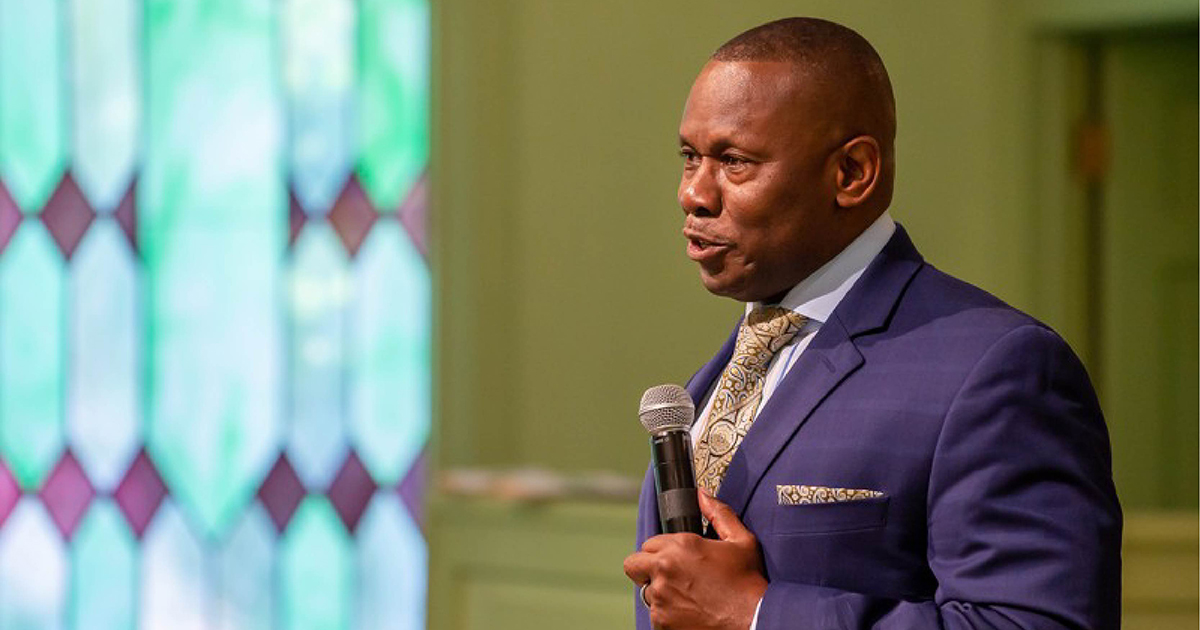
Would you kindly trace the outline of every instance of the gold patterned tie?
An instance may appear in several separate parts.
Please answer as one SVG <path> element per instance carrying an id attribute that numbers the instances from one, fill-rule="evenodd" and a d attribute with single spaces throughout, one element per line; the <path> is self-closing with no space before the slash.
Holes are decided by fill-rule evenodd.
<path id="1" fill-rule="evenodd" d="M 746 318 L 739 330 L 733 356 L 722 373 L 717 387 L 713 394 L 713 401 L 706 424 L 694 451 L 695 469 L 699 487 L 716 495 L 734 453 L 753 422 L 762 397 L 763 386 L 771 360 L 780 349 L 789 343 L 806 321 L 804 316 L 785 308 L 772 306 L 754 309 Z"/>

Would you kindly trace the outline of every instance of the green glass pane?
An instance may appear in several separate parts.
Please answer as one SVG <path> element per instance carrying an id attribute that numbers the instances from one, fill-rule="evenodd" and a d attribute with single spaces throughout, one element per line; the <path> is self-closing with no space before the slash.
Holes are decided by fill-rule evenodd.
<path id="1" fill-rule="evenodd" d="M 391 218 L 375 224 L 356 261 L 354 303 L 352 307 L 352 350 L 350 388 L 351 431 L 357 451 L 374 478 L 382 485 L 394 484 L 409 467 L 427 440 L 430 420 L 430 301 L 429 274 L 423 260 L 397 221 Z"/>
<path id="2" fill-rule="evenodd" d="M 36 497 L 28 496 L 20 500 L 0 531 L 0 630 L 57 630 L 63 627 L 62 611 L 66 609 L 67 593 L 69 584 L 67 555 L 60 535 L 49 515 Z"/>
<path id="3" fill-rule="evenodd" d="M 64 441 L 63 407 L 64 389 L 64 302 L 65 282 L 61 256 L 48 233 L 38 220 L 23 221 L 0 260 L 0 450 L 21 486 L 26 489 L 36 489 L 57 460 Z"/>
<path id="4" fill-rule="evenodd" d="M 275 531 L 268 516 L 261 507 L 256 505 L 244 515 L 220 553 L 219 561 L 220 569 L 219 620 L 218 627 L 224 630 L 255 630 L 272 628 L 272 614 L 275 607 L 272 597 L 274 583 L 273 574 L 276 544 Z"/>
<path id="5" fill-rule="evenodd" d="M 290 163 L 294 188 L 303 208 L 310 214 L 321 215 L 326 213 L 344 184 L 354 159 L 352 125 L 355 70 L 355 3 L 351 0 L 283 0 L 281 26 L 285 49 L 284 77 L 290 116 Z"/>
<path id="6" fill-rule="evenodd" d="M 309 488 L 327 487 L 345 458 L 346 442 L 344 381 L 346 365 L 345 352 L 345 315 L 350 289 L 347 257 L 341 242 L 328 223 L 308 223 L 296 244 L 289 285 L 291 370 L 290 375 L 291 420 L 288 432 L 288 455 L 298 475 Z"/>
<path id="7" fill-rule="evenodd" d="M 138 627 L 147 629 L 194 630 L 207 630 L 214 627 L 211 605 L 215 590 L 215 574 L 202 542 L 189 526 L 175 504 L 169 499 L 164 501 L 142 540 L 140 591 L 138 595 Z"/>
<path id="8" fill-rule="evenodd" d="M 72 0 L 70 4 L 72 91 L 74 145 L 72 170 L 78 183 L 98 212 L 110 212 L 119 203 L 135 168 L 140 110 L 140 21 L 142 4 L 141 0 Z"/>
<path id="9" fill-rule="evenodd" d="M 360 180 L 375 204 L 386 211 L 396 208 L 425 167 L 428 157 L 429 132 L 429 8 L 427 0 L 362 0 L 360 62 Z"/>
<path id="10" fill-rule="evenodd" d="M 182 510 L 208 535 L 220 538 L 250 499 L 278 450 L 281 391 L 280 270 L 286 234 L 286 194 L 282 183 L 281 106 L 276 86 L 272 3 L 268 0 L 150 0 L 146 13 L 149 54 L 147 164 L 138 187 L 143 191 L 139 228 L 149 286 L 149 440 L 151 451 Z"/>
<path id="11" fill-rule="evenodd" d="M 376 493 L 357 531 L 359 565 L 362 577 L 358 598 L 358 619 L 362 628 L 391 628 L 397 630 L 421 630 L 425 628 L 425 605 L 427 589 L 427 552 L 424 537 L 402 504 L 398 493 Z"/>
<path id="12" fill-rule="evenodd" d="M 110 500 L 104 499 L 94 503 L 72 541 L 72 589 L 73 604 L 69 610 L 70 626 L 73 630 L 118 630 L 135 628 L 136 546 L 132 535 L 120 511 Z"/>
<path id="13" fill-rule="evenodd" d="M 280 385 L 278 308 L 276 303 L 279 255 L 272 246 L 275 236 L 246 229 L 239 231 L 216 230 L 179 232 L 153 268 L 154 286 L 151 307 L 152 360 L 150 445 L 157 464 L 180 506 L 208 534 L 220 537 L 249 501 L 279 450 Z"/>
<path id="14" fill-rule="evenodd" d="M 344 528 L 330 504 L 324 497 L 312 496 L 302 502 L 287 531 L 281 553 L 283 627 L 288 630 L 336 630 L 350 627 L 352 605 L 353 553 Z"/>
<path id="15" fill-rule="evenodd" d="M 120 227 L 110 218 L 102 218 L 92 225 L 72 259 L 70 283 L 70 302 L 72 314 L 68 321 L 71 357 L 67 381 L 66 424 L 73 451 L 85 469 L 92 484 L 99 489 L 108 491 L 116 488 L 141 442 L 140 343 L 144 329 L 141 325 L 140 281 L 137 262 Z"/>
<path id="16" fill-rule="evenodd" d="M 60 178 L 66 156 L 66 138 L 64 110 L 63 70 L 60 2 L 55 0 L 0 0 L 0 170 L 14 199 L 26 214 L 39 211 Z"/>

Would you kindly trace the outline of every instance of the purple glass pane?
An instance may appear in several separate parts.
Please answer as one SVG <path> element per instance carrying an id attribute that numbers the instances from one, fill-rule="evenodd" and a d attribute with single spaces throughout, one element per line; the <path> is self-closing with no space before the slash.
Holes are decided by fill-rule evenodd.
<path id="1" fill-rule="evenodd" d="M 136 186 L 137 182 L 135 178 L 130 184 L 118 207 L 114 212 L 114 216 L 124 232 L 133 250 L 137 250 L 136 193 Z"/>
<path id="2" fill-rule="evenodd" d="M 285 454 L 281 453 L 275 464 L 264 480 L 258 492 L 258 496 L 279 533 L 285 530 L 290 520 L 306 493 L 305 489 Z"/>
<path id="3" fill-rule="evenodd" d="M 293 248 L 302 228 L 305 224 L 306 220 L 306 214 L 300 202 L 296 196 L 294 190 L 289 189 L 289 235 L 288 248 Z"/>
<path id="4" fill-rule="evenodd" d="M 65 540 L 70 540 L 75 530 L 95 495 L 94 489 L 76 458 L 68 449 L 48 477 L 39 494 L 49 514 Z"/>
<path id="5" fill-rule="evenodd" d="M 328 490 L 327 495 L 334 508 L 349 532 L 353 534 L 360 519 L 377 487 L 355 452 L 351 450 Z"/>
<path id="6" fill-rule="evenodd" d="M 427 450 L 423 449 L 397 487 L 397 491 L 403 503 L 414 521 L 424 530 L 424 499 L 426 490 L 427 474 Z"/>
<path id="7" fill-rule="evenodd" d="M 15 232 L 22 217 L 22 213 L 1 181 L 0 184 L 0 252 L 1 254 Z"/>
<path id="8" fill-rule="evenodd" d="M 166 487 L 154 464 L 143 449 L 138 453 L 125 476 L 120 483 L 114 495 L 115 499 L 136 535 L 140 539 L 162 502 L 167 492 Z"/>
<path id="9" fill-rule="evenodd" d="M 69 260 L 95 216 L 94 211 L 71 175 L 66 174 L 43 208 L 41 218 L 65 257 Z"/>
<path id="10" fill-rule="evenodd" d="M 1 527 L 16 505 L 21 495 L 18 483 L 2 460 L 0 463 L 0 525 Z"/>
<path id="11" fill-rule="evenodd" d="M 352 258 L 355 255 L 378 216 L 356 177 L 351 175 L 329 214 L 328 219 Z"/>
<path id="12" fill-rule="evenodd" d="M 428 174 L 426 170 L 416 182 L 400 207 L 398 212 L 400 221 L 423 258 L 428 262 L 427 233 L 428 193 Z"/>

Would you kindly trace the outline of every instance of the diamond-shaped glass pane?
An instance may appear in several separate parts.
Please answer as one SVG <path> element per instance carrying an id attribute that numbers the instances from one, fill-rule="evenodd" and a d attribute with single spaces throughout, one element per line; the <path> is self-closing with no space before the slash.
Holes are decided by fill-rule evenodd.
<path id="1" fill-rule="evenodd" d="M 64 538 L 68 540 L 72 537 L 77 526 L 95 495 L 94 490 L 79 463 L 68 449 L 47 478 L 39 493 L 45 507 Z"/>
<path id="2" fill-rule="evenodd" d="M 140 608 L 138 626 L 142 628 L 170 630 L 207 630 L 211 627 L 212 613 L 210 603 L 215 592 L 213 572 L 200 540 L 188 526 L 181 512 L 171 501 L 166 501 L 152 526 L 147 530 L 142 547 Z"/>
<path id="3" fill-rule="evenodd" d="M 220 567 L 219 619 L 218 626 L 223 630 L 259 630 L 273 627 L 274 603 L 272 597 L 274 582 L 274 559 L 276 540 L 270 520 L 260 507 L 255 506 L 244 515 L 221 552 L 218 560 Z"/>
<path id="4" fill-rule="evenodd" d="M 290 160 L 295 190 L 304 208 L 315 216 L 325 214 L 338 193 L 352 165 L 353 149 L 352 119 L 355 76 L 354 60 L 355 4 L 352 0 L 285 0 L 282 7 L 281 24 L 284 43 L 284 78 L 290 114 L 291 148 Z"/>
<path id="5" fill-rule="evenodd" d="M 258 491 L 258 497 L 268 516 L 279 533 L 285 530 L 306 492 L 305 488 L 285 454 L 281 454 L 267 475 Z"/>
<path id="6" fill-rule="evenodd" d="M 0 449 L 23 488 L 35 490 L 58 459 L 64 440 L 63 414 L 64 356 L 63 346 L 64 310 L 64 273 L 60 254 L 43 226 L 38 221 L 24 221 L 0 261 L 0 393 Z"/>
<path id="7" fill-rule="evenodd" d="M 138 140 L 138 126 L 141 113 L 140 82 L 140 43 L 142 2 L 138 0 L 74 0 L 66 4 L 71 12 L 72 92 L 74 135 L 73 167 L 81 187 L 99 213 L 111 212 L 121 200 L 131 178 L 135 166 Z"/>
<path id="8" fill-rule="evenodd" d="M 151 0 L 146 14 L 149 58 L 147 164 L 139 186 L 139 241 L 145 256 L 149 289 L 151 383 L 149 431 L 150 450 L 181 508 L 198 522 L 206 534 L 220 536 L 245 507 L 277 451 L 280 414 L 280 266 L 286 238 L 286 194 L 282 183 L 281 108 L 276 82 L 273 2 L 235 2 L 228 0 Z"/>
<path id="9" fill-rule="evenodd" d="M 22 495 L 16 480 L 5 465 L 1 457 L 0 460 L 0 526 L 3 526 Z"/>
<path id="10" fill-rule="evenodd" d="M 143 450 L 135 457 L 128 470 L 115 491 L 114 498 L 136 536 L 141 538 L 163 501 L 167 490 L 155 466 Z"/>
<path id="11" fill-rule="evenodd" d="M 377 487 L 370 474 L 353 451 L 351 450 L 330 487 L 327 494 L 332 505 L 348 531 L 353 533 L 360 519 Z"/>
<path id="12" fill-rule="evenodd" d="M 46 203 L 41 214 L 42 220 L 65 258 L 70 259 L 79 243 L 96 214 L 69 173 L 61 181 Z"/>
<path id="13" fill-rule="evenodd" d="M 141 333 L 142 334 L 138 267 L 119 226 L 111 218 L 101 218 L 80 245 L 72 264 L 70 284 L 73 313 L 70 322 L 71 357 L 67 401 L 67 425 L 74 449 L 93 482 L 99 489 L 110 490 L 114 488 L 127 468 L 139 444 L 141 372 L 139 366 Z"/>
<path id="14" fill-rule="evenodd" d="M 296 471 L 310 487 L 327 487 L 343 458 L 346 448 L 343 375 L 345 370 L 345 314 L 351 289 L 346 254 L 332 229 L 326 223 L 312 223 L 303 231 L 296 245 L 290 281 L 289 303 L 291 318 L 291 421 L 288 433 L 288 451 Z"/>
<path id="15" fill-rule="evenodd" d="M 62 627 L 62 612 L 66 607 L 68 572 L 65 546 L 53 523 L 36 498 L 26 497 L 21 500 L 0 533 L 0 629 L 54 629 Z"/>
<path id="16" fill-rule="evenodd" d="M 132 630 L 134 626 L 136 582 L 136 544 L 118 508 L 110 500 L 104 499 L 95 503 L 78 530 L 72 543 L 72 605 L 69 611 L 70 627 L 76 630 Z"/>
<path id="17" fill-rule="evenodd" d="M 12 198 L 2 181 L 0 181 L 0 254 L 2 254 L 16 230 L 22 218 L 21 211 Z"/>
<path id="18" fill-rule="evenodd" d="M 352 613 L 353 551 L 344 529 L 332 507 L 323 497 L 313 496 L 303 502 L 283 541 L 281 555 L 282 601 L 282 626 L 287 630 L 336 630 L 350 628 Z"/>
<path id="19" fill-rule="evenodd" d="M 395 219 L 386 219 L 375 226 L 363 247 L 356 264 L 354 301 L 351 310 L 352 349 L 350 395 L 351 431 L 355 448 L 375 478 L 383 485 L 395 484 L 408 469 L 427 439 L 430 419 L 430 313 L 429 274 L 424 262 Z"/>
<path id="20" fill-rule="evenodd" d="M 61 28 L 61 1 L 0 0 L 0 171 L 13 197 L 26 214 L 38 212 L 61 176 L 66 154 L 65 106 Z"/>
<path id="21" fill-rule="evenodd" d="M 362 628 L 389 628 L 399 630 L 422 630 L 425 626 L 424 606 L 427 584 L 426 572 L 427 558 L 426 544 L 421 533 L 395 495 L 380 493 L 375 498 L 368 509 L 358 530 L 358 557 L 361 575 L 361 584 L 358 601 L 358 620 Z"/>
<path id="22" fill-rule="evenodd" d="M 394 211 L 423 170 L 428 159 L 429 135 L 429 0 L 362 0 L 360 74 L 360 121 L 359 130 L 361 157 L 359 172 L 365 188 L 378 207 Z"/>

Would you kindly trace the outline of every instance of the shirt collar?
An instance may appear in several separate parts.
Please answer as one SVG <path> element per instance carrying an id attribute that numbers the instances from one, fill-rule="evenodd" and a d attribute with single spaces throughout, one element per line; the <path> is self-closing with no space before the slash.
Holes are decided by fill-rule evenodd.
<path id="1" fill-rule="evenodd" d="M 895 231 L 895 224 L 889 212 L 885 211 L 861 234 L 836 256 L 791 289 L 780 302 L 780 306 L 790 309 L 804 316 L 810 321 L 824 323 L 874 258 L 880 253 Z M 746 305 L 746 314 L 762 303 L 752 302 Z"/>

